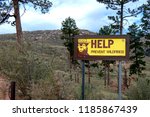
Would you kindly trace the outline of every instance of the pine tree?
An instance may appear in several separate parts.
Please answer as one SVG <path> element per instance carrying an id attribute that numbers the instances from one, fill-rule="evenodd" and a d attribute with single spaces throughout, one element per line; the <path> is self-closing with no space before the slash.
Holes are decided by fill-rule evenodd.
<path id="1" fill-rule="evenodd" d="M 140 12 L 141 14 L 141 7 L 139 7 L 136 9 L 132 9 L 132 11 L 129 7 L 128 8 L 126 4 L 130 2 L 136 2 L 140 0 L 97 0 L 98 2 L 106 4 L 108 6 L 105 8 L 109 8 L 115 11 L 116 11 L 116 16 L 109 16 L 107 17 L 114 22 L 111 24 L 113 29 L 114 28 L 118 33 L 119 31 L 121 36 L 123 33 L 123 29 L 124 21 L 127 21 L 127 18 L 130 17 L 137 16 Z M 124 79 L 123 79 L 125 84 L 123 85 L 126 86 L 127 86 L 127 70 L 124 66 Z M 119 71 L 118 73 L 118 88 L 119 86 Z M 120 62 L 119 66 L 121 64 Z"/>
<path id="2" fill-rule="evenodd" d="M 70 78 L 72 81 L 72 72 L 71 74 L 72 69 L 72 65 L 74 65 L 78 62 L 77 61 L 73 59 L 74 51 L 74 40 L 75 36 L 79 34 L 79 30 L 77 26 L 76 25 L 76 24 L 75 20 L 69 17 L 65 19 L 62 23 L 62 29 L 61 27 L 62 34 L 61 39 L 64 40 L 64 45 L 66 46 L 69 53 L 69 57 L 70 63 L 69 61 L 70 65 Z"/>
<path id="3" fill-rule="evenodd" d="M 22 30 L 21 23 L 19 7 L 22 5 L 24 9 L 24 13 L 26 9 L 26 7 L 25 9 L 26 5 L 30 5 L 31 7 L 31 5 L 36 9 L 34 10 L 40 9 L 42 13 L 46 13 L 50 10 L 49 9 L 52 5 L 52 3 L 48 0 L 1 0 L 0 3 L 0 25 L 4 23 L 11 23 L 11 25 L 16 26 L 17 40 L 18 45 L 19 43 L 19 47 L 22 43 Z M 8 20 L 12 17 L 14 17 L 15 20 L 13 21 Z M 13 11 L 14 9 L 14 13 Z"/>
<path id="4" fill-rule="evenodd" d="M 62 35 L 61 39 L 63 39 L 65 41 L 64 44 L 67 48 L 69 52 L 70 58 L 71 63 L 73 64 L 74 60 L 73 61 L 74 47 L 74 37 L 79 34 L 79 30 L 77 26 L 76 27 L 76 23 L 75 20 L 69 17 L 67 18 L 62 22 L 62 26 L 61 31 L 62 31 Z"/>
<path id="5" fill-rule="evenodd" d="M 141 7 L 140 7 L 136 9 L 135 9 L 130 10 L 132 9 L 128 8 L 126 4 L 130 2 L 136 2 L 140 0 L 97 0 L 98 2 L 106 4 L 107 6 L 106 8 L 108 9 L 109 8 L 115 11 L 116 11 L 116 16 L 108 16 L 109 19 L 113 21 L 113 25 L 112 23 L 113 28 L 115 28 L 122 36 L 123 28 L 123 21 L 127 21 L 127 19 L 126 18 L 134 16 L 137 16 L 140 12 L 141 14 Z"/>
<path id="6" fill-rule="evenodd" d="M 128 33 L 130 36 L 130 60 L 133 62 L 130 67 L 130 75 L 134 74 L 141 75 L 142 72 L 145 68 L 145 61 L 143 60 L 144 56 L 143 42 L 141 41 L 141 37 L 143 37 L 143 33 L 141 29 L 139 29 L 139 25 L 138 27 L 135 23 L 133 25 L 129 26 L 129 33 Z"/>
<path id="7" fill-rule="evenodd" d="M 150 1 L 148 0 L 146 5 L 145 3 L 143 6 L 143 16 L 141 20 L 142 24 L 141 23 L 142 30 L 145 36 L 146 41 L 145 43 L 146 47 L 145 45 L 146 48 L 145 48 L 147 52 L 146 53 L 149 57 L 150 55 L 148 52 L 149 51 L 150 53 Z"/>

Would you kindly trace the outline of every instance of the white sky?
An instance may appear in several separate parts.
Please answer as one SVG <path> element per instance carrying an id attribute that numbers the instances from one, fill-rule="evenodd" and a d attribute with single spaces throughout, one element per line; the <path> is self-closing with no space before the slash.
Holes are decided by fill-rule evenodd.
<path id="1" fill-rule="evenodd" d="M 110 21 L 109 22 L 107 16 L 112 15 L 116 15 L 114 14 L 116 13 L 111 10 L 106 10 L 106 6 L 103 4 L 98 3 L 96 0 L 51 0 L 53 4 L 53 5 L 50 9 L 49 13 L 45 14 L 43 14 L 39 11 L 35 11 L 35 10 L 29 7 L 25 8 L 27 9 L 25 14 L 21 17 L 23 31 L 43 30 L 49 30 L 60 29 L 61 27 L 61 22 L 66 18 L 70 16 L 71 18 L 75 19 L 78 28 L 82 29 L 86 29 L 94 32 L 98 32 L 100 28 L 101 27 L 105 25 L 109 25 Z M 15 27 L 13 27 L 9 24 L 4 24 L 0 25 L 0 34 L 7 33 L 15 33 Z M 128 6 L 132 6 L 132 8 L 138 7 L 140 5 L 146 2 L 146 0 L 139 0 L 139 2 L 127 4 L 127 8 Z M 141 18 L 137 17 L 131 17 L 133 18 L 129 18 L 129 23 L 124 26 L 127 27 L 134 22 L 139 22 Z M 23 12 L 23 10 L 21 10 L 21 15 Z"/>

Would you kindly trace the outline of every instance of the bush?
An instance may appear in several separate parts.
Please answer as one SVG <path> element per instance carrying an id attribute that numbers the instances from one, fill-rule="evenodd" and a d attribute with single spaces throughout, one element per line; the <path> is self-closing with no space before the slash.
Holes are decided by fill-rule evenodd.
<path id="1" fill-rule="evenodd" d="M 127 90 L 127 95 L 128 99 L 135 100 L 149 100 L 150 98 L 150 79 L 142 78 L 144 79 L 140 78 L 139 78 L 137 82 L 135 82 L 131 87 L 130 85 L 128 92 Z"/>
<path id="2" fill-rule="evenodd" d="M 46 78 L 52 79 L 52 74 L 50 66 L 48 61 L 45 61 L 39 54 L 32 51 L 25 51 L 25 53 L 20 52 L 14 47 L 10 47 L 10 46 L 6 48 L 2 48 L 0 51 L 1 56 L 0 59 L 0 72 L 8 77 L 10 81 L 16 81 L 17 87 L 17 98 L 20 99 L 29 99 L 33 98 L 31 96 L 32 83 L 41 79 L 48 79 Z"/>

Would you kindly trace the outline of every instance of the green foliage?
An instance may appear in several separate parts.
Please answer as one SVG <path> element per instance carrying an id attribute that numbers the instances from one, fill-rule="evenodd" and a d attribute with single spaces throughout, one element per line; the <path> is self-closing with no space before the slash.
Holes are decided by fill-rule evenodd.
<path id="1" fill-rule="evenodd" d="M 99 34 L 100 35 L 114 35 L 118 32 L 111 26 L 113 25 L 109 26 L 105 26 L 101 28 L 100 27 Z"/>
<path id="2" fill-rule="evenodd" d="M 133 84 L 132 85 L 131 87 L 130 85 L 128 92 L 127 90 L 127 95 L 128 99 L 135 100 L 150 100 L 150 79 L 143 78 L 139 78 L 138 81 Z"/>
<path id="3" fill-rule="evenodd" d="M 146 43 L 145 43 L 147 47 L 150 47 L 150 20 L 149 22 L 150 16 L 150 1 L 147 1 L 147 4 L 144 4 L 143 7 L 143 16 L 141 20 L 142 24 L 141 25 L 143 31 L 146 39 Z"/>
<path id="4" fill-rule="evenodd" d="M 145 61 L 143 59 L 145 56 L 144 55 L 143 42 L 141 42 L 141 37 L 143 37 L 143 33 L 142 32 L 136 24 L 134 23 L 133 25 L 129 26 L 129 27 L 128 31 L 129 29 L 130 41 L 130 53 L 131 57 L 130 55 L 130 60 L 133 61 L 133 62 L 130 67 L 130 75 L 135 74 L 136 74 L 140 75 L 145 68 Z"/>
<path id="5" fill-rule="evenodd" d="M 144 4 L 143 7 L 143 16 L 141 20 L 142 21 L 142 25 L 141 26 L 145 34 L 146 34 L 150 33 L 149 31 L 150 29 L 150 21 L 149 23 L 150 15 L 150 1 L 147 1 L 147 4 Z"/>
<path id="6" fill-rule="evenodd" d="M 11 23 L 13 25 L 15 24 L 14 20 L 13 22 L 9 21 L 10 16 L 11 17 L 15 17 L 12 12 L 14 7 L 13 5 L 13 1 L 15 0 L 1 0 L 0 3 L 0 24 L 7 22 L 7 23 Z M 18 0 L 19 4 L 19 5 L 23 5 L 24 9 L 25 10 L 26 10 L 25 6 L 28 5 L 33 6 L 35 10 L 40 9 L 42 13 L 47 13 L 52 5 L 52 4 L 53 3 L 48 0 Z"/>
<path id="7" fill-rule="evenodd" d="M 69 17 L 67 18 L 62 22 L 62 26 L 61 31 L 62 31 L 62 35 L 61 39 L 63 39 L 65 41 L 64 44 L 67 48 L 69 52 L 70 56 L 70 59 L 72 63 L 73 61 L 74 47 L 74 37 L 79 34 L 79 29 L 77 28 L 75 20 Z"/>
<path id="8" fill-rule="evenodd" d="M 32 4 L 35 10 L 40 9 L 42 13 L 47 13 L 48 12 L 50 7 L 52 6 L 52 2 L 51 2 L 48 0 L 18 0 L 23 4 Z"/>
<path id="9" fill-rule="evenodd" d="M 121 23 L 121 20 L 123 24 L 123 21 L 128 21 L 127 19 L 128 17 L 137 16 L 140 12 L 141 14 L 141 7 L 140 7 L 136 9 L 132 9 L 132 11 L 129 7 L 128 8 L 126 4 L 130 2 L 136 2 L 140 0 L 114 0 L 116 1 L 112 0 L 97 0 L 97 2 L 106 4 L 107 6 L 106 8 L 108 9 L 109 8 L 113 10 L 117 11 L 116 14 L 116 16 L 108 16 L 108 19 L 113 21 L 112 25 L 111 23 L 113 29 L 114 28 L 117 32 L 121 32 L 122 29 L 119 29 L 124 27 L 120 27 Z"/>
<path id="10" fill-rule="evenodd" d="M 111 8 L 113 10 L 119 10 L 122 3 L 124 5 L 130 2 L 136 2 L 140 0 L 96 0 L 97 2 L 106 4 L 107 6 L 107 8 Z M 129 12 L 132 13 L 130 12 L 135 13 L 135 11 L 133 10 L 128 9 Z M 119 11 L 118 14 L 120 13 Z"/>

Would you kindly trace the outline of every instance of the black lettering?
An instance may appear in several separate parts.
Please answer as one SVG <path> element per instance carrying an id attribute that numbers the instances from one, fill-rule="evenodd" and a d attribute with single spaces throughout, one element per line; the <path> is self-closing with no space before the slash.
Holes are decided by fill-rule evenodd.
<path id="1" fill-rule="evenodd" d="M 41 108 L 37 108 L 36 111 L 37 113 L 41 113 Z"/>
<path id="2" fill-rule="evenodd" d="M 52 113 L 52 107 L 50 105 L 49 111 L 50 109 L 50 113 Z"/>
<path id="3" fill-rule="evenodd" d="M 54 108 L 53 111 L 54 113 L 58 113 L 58 109 L 56 108 Z"/>
<path id="4" fill-rule="evenodd" d="M 63 108 L 60 108 L 59 111 L 61 113 L 63 113 Z"/>
<path id="5" fill-rule="evenodd" d="M 16 108 L 12 108 L 12 113 L 16 113 Z"/>
<path id="6" fill-rule="evenodd" d="M 64 112 L 65 113 L 69 113 L 69 108 L 65 108 L 67 107 L 65 105 Z"/>
<path id="7" fill-rule="evenodd" d="M 17 105 L 16 108 L 16 113 L 20 113 L 21 113 L 21 107 L 20 109 Z M 19 112 L 19 111 L 20 111 L 20 112 Z"/>
<path id="8" fill-rule="evenodd" d="M 49 113 L 49 108 L 46 108 L 45 111 L 45 113 Z M 43 109 L 44 109 L 44 108 L 43 107 Z M 43 112 L 42 111 L 42 113 L 43 113 Z"/>

